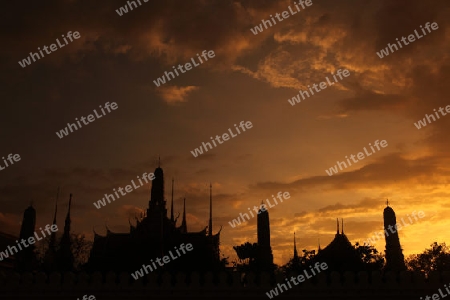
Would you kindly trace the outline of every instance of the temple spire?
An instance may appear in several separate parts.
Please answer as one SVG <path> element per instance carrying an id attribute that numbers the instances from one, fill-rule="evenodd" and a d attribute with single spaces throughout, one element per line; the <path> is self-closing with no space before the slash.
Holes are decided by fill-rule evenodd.
<path id="1" fill-rule="evenodd" d="M 342 225 L 341 234 L 344 234 L 344 229 L 343 218 L 340 220 L 342 221 Z"/>
<path id="2" fill-rule="evenodd" d="M 338 218 L 336 219 L 337 223 L 337 233 L 339 236 L 339 223 Z"/>
<path id="3" fill-rule="evenodd" d="M 294 231 L 294 259 L 298 260 L 296 259 L 298 259 L 298 254 L 296 246 L 296 242 L 295 233 Z"/>
<path id="4" fill-rule="evenodd" d="M 26 240 L 31 237 L 35 234 L 36 216 L 36 210 L 30 205 L 24 212 L 20 232 L 20 239 Z M 33 271 L 33 265 L 35 261 L 35 256 L 34 252 L 36 245 L 28 245 L 31 247 L 26 248 L 21 251 L 17 253 L 17 247 L 16 252 L 15 259 L 17 268 L 22 271 Z"/>
<path id="5" fill-rule="evenodd" d="M 69 234 L 70 230 L 71 221 L 70 216 L 71 204 L 72 198 L 72 194 L 70 194 L 68 210 L 66 217 L 65 224 L 64 233 L 65 233 Z"/>
<path id="6" fill-rule="evenodd" d="M 386 203 L 387 207 L 389 207 L 389 202 L 387 198 Z"/>
<path id="7" fill-rule="evenodd" d="M 172 192 L 171 207 L 171 221 L 173 224 L 174 220 L 174 213 L 173 204 L 174 188 L 174 180 L 172 177 Z"/>
<path id="8" fill-rule="evenodd" d="M 208 231 L 209 231 L 209 236 L 212 236 L 212 185 L 210 182 L 210 211 Z"/>
<path id="9" fill-rule="evenodd" d="M 184 197 L 183 208 L 183 216 L 181 228 L 182 228 L 182 232 L 185 233 L 187 232 L 186 215 L 185 199 Z"/>
<path id="10" fill-rule="evenodd" d="M 385 235 L 385 262 L 384 271 L 390 271 L 397 272 L 406 270 L 405 262 L 402 248 L 400 243 L 399 236 L 397 231 L 396 231 L 391 234 L 391 233 Z M 384 229 L 387 234 L 389 228 L 396 227 L 397 221 L 395 213 L 393 209 L 389 206 L 384 209 L 383 213 L 384 225 Z"/>
<path id="11" fill-rule="evenodd" d="M 52 231 L 49 242 L 48 248 L 45 254 L 44 258 L 43 267 L 48 271 L 53 271 L 57 269 L 56 260 L 57 259 L 56 254 L 56 249 L 55 245 L 56 241 L 56 232 Z M 54 214 L 53 225 L 56 225 L 57 221 L 56 222 L 57 212 L 57 206 L 59 197 L 60 187 L 58 186 L 56 198 L 55 203 L 55 210 Z"/>
<path id="12" fill-rule="evenodd" d="M 70 214 L 71 208 L 72 194 L 70 194 L 68 211 L 66 216 L 64 230 L 63 235 L 61 239 L 60 246 L 57 254 L 58 260 L 57 265 L 60 271 L 72 271 L 73 269 L 74 258 L 71 249 L 70 231 L 71 223 Z"/>
<path id="13" fill-rule="evenodd" d="M 55 211 L 54 215 L 53 224 L 56 224 L 57 208 L 58 201 L 60 189 L 60 187 L 58 186 L 56 199 L 55 204 Z"/>
<path id="14" fill-rule="evenodd" d="M 57 223 L 56 216 L 57 218 L 57 208 L 59 195 L 60 189 L 60 187 L 58 186 L 56 199 L 55 202 L 55 210 L 54 214 L 53 225 L 56 225 Z M 56 232 L 52 232 L 50 240 L 50 247 L 54 247 L 55 242 L 56 238 Z"/>
<path id="15" fill-rule="evenodd" d="M 147 216 L 153 215 L 162 215 L 167 218 L 168 214 L 166 206 L 164 182 L 164 173 L 162 168 L 160 168 L 160 163 L 156 169 L 155 168 L 154 174 L 154 178 L 151 183 L 151 190 L 150 195 L 149 206 L 147 210 Z"/>

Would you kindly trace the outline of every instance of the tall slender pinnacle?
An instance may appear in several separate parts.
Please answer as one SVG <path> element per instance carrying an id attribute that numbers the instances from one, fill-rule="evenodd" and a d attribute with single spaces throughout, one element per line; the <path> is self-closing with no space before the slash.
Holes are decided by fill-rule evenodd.
<path id="1" fill-rule="evenodd" d="M 185 199 L 186 200 L 184 197 L 183 208 L 183 213 L 182 226 L 182 230 L 185 234 L 187 232 L 186 215 Z"/>
<path id="2" fill-rule="evenodd" d="M 406 270 L 406 268 L 404 260 L 403 249 L 402 250 L 397 230 L 393 233 L 385 234 L 385 238 L 386 246 L 385 255 L 386 263 L 384 267 L 384 271 L 392 271 L 396 272 Z M 396 227 L 397 222 L 395 212 L 391 207 L 387 206 L 383 212 L 384 224 L 384 228 L 386 233 L 388 232 L 388 228 Z"/>
<path id="3" fill-rule="evenodd" d="M 36 216 L 36 210 L 30 205 L 24 212 L 20 232 L 20 239 L 26 240 L 31 237 L 35 234 Z M 35 245 L 30 245 L 30 247 L 24 249 L 15 255 L 16 263 L 16 267 L 21 270 L 30 271 L 33 269 L 33 264 L 35 255 L 34 254 Z"/>
<path id="4" fill-rule="evenodd" d="M 57 223 L 56 216 L 57 218 L 57 207 L 59 195 L 60 189 L 60 187 L 58 186 L 56 199 L 55 204 L 55 210 L 54 214 L 53 225 L 56 225 Z M 53 248 L 55 246 L 56 238 L 56 232 L 51 231 L 53 232 L 52 233 L 50 237 L 50 248 Z"/>
<path id="5" fill-rule="evenodd" d="M 296 246 L 296 242 L 295 233 L 294 231 L 294 259 L 298 259 L 298 254 Z"/>
<path id="6" fill-rule="evenodd" d="M 72 271 L 73 269 L 74 258 L 71 249 L 70 226 L 71 225 L 70 214 L 71 208 L 72 194 L 70 194 L 68 212 L 65 221 L 64 231 L 57 254 L 58 260 L 58 264 L 57 262 L 58 268 L 62 271 Z"/>
<path id="7" fill-rule="evenodd" d="M 64 234 L 65 234 L 69 235 L 70 231 L 71 220 L 70 217 L 71 204 L 72 198 L 72 194 L 70 194 L 69 203 L 68 211 L 66 216 L 65 223 Z"/>
<path id="8" fill-rule="evenodd" d="M 340 220 L 342 221 L 342 225 L 341 234 L 344 234 L 344 227 L 343 218 Z"/>
<path id="9" fill-rule="evenodd" d="M 209 236 L 212 236 L 212 185 L 210 182 L 210 213 L 209 220 L 209 224 L 208 228 L 209 226 L 208 232 L 209 230 Z"/>
<path id="10" fill-rule="evenodd" d="M 174 211 L 173 206 L 174 190 L 174 180 L 172 177 L 172 192 L 171 207 L 171 221 L 173 224 L 174 220 Z"/>
<path id="11" fill-rule="evenodd" d="M 257 259 L 259 266 L 260 270 L 273 270 L 273 256 L 270 244 L 270 227 L 269 214 L 266 209 L 261 208 L 258 212 L 257 219 L 257 244 L 258 250 Z"/>
<path id="12" fill-rule="evenodd" d="M 339 223 L 338 218 L 336 219 L 337 223 L 337 233 L 339 236 Z"/>
<path id="13" fill-rule="evenodd" d="M 60 187 L 58 186 L 56 199 L 55 204 L 55 211 L 54 215 L 53 224 L 56 224 L 57 208 L 58 201 L 60 189 Z"/>

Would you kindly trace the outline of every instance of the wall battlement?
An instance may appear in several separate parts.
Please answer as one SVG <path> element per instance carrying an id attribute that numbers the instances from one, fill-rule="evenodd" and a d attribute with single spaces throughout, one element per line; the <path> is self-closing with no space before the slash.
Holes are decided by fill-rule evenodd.
<path id="1" fill-rule="evenodd" d="M 248 274 L 245 285 L 241 281 L 241 274 L 236 272 L 223 272 L 218 274 L 208 273 L 202 275 L 198 273 L 156 274 L 150 274 L 138 280 L 132 279 L 129 273 L 98 273 L 89 274 L 82 272 L 76 274 L 70 272 L 45 274 L 47 273 L 16 273 L 0 272 L 0 291 L 1 299 L 76 299 L 86 294 L 93 295 L 98 299 L 188 299 L 192 298 L 201 299 L 261 299 L 268 298 L 266 294 L 279 283 L 285 283 L 285 277 L 277 274 L 276 283 L 271 280 L 269 274 L 263 273 L 259 278 L 253 273 Z M 439 288 L 443 290 L 445 284 L 450 282 L 450 272 L 433 273 L 427 280 L 423 273 L 403 272 L 397 274 L 388 273 L 384 276 L 379 272 L 360 272 L 356 274 L 349 272 L 342 274 L 334 272 L 328 274 L 322 273 L 312 279 L 292 288 L 278 295 L 276 299 L 377 299 L 409 299 L 437 293 Z"/>

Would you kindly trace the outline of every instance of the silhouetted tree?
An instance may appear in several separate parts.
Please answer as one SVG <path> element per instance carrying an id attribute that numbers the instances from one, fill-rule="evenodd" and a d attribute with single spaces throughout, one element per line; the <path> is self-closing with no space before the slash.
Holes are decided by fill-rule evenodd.
<path id="1" fill-rule="evenodd" d="M 378 251 L 374 246 L 363 244 L 365 245 L 361 245 L 357 242 L 354 247 L 358 254 L 364 264 L 366 272 L 367 271 L 373 271 L 380 270 L 383 268 L 385 260 L 384 261 L 384 256 L 380 253 Z"/>
<path id="2" fill-rule="evenodd" d="M 253 262 L 256 258 L 257 254 L 257 245 L 256 243 L 252 244 L 248 242 L 246 242 L 246 243 L 239 246 L 234 246 L 233 248 L 236 252 L 240 261 L 244 263 L 249 263 Z"/>
<path id="3" fill-rule="evenodd" d="M 302 249 L 303 255 L 299 257 L 297 259 L 294 257 L 289 260 L 286 264 L 280 267 L 280 269 L 285 276 L 288 276 L 290 272 L 300 272 L 310 265 L 313 264 L 316 253 L 316 250 L 312 250 Z"/>
<path id="4" fill-rule="evenodd" d="M 88 261 L 93 242 L 89 240 L 87 240 L 84 234 L 80 234 L 72 233 L 71 236 L 71 248 L 74 258 L 74 266 L 75 270 L 79 270 Z"/>
<path id="5" fill-rule="evenodd" d="M 74 270 L 80 270 L 84 264 L 89 260 L 90 250 L 92 246 L 93 242 L 86 239 L 84 234 L 71 233 L 70 237 L 71 241 L 71 248 L 74 258 Z M 43 265 L 45 255 L 49 247 L 50 237 L 49 235 L 42 240 L 36 250 L 38 259 L 40 264 Z M 56 245 L 56 250 L 58 249 L 59 241 Z"/>
<path id="6" fill-rule="evenodd" d="M 252 244 L 248 242 L 246 242 L 246 243 L 239 246 L 232 246 L 235 251 L 239 259 L 239 264 L 236 262 L 234 262 L 234 266 L 238 268 L 238 270 L 243 271 L 248 271 L 254 268 L 257 256 L 257 249 L 258 245 L 255 243 Z"/>
<path id="7" fill-rule="evenodd" d="M 425 249 L 424 253 L 411 255 L 406 259 L 406 263 L 408 270 L 413 271 L 418 271 L 425 272 L 427 277 L 431 271 L 450 271 L 450 250 L 445 243 L 439 244 L 435 242 L 430 245 L 432 247 Z"/>
<path id="8" fill-rule="evenodd" d="M 314 261 L 315 255 L 316 255 L 316 251 L 315 250 L 311 250 L 303 249 L 302 252 L 303 252 L 303 256 L 301 258 L 301 263 L 303 266 L 308 265 L 313 261 Z"/>

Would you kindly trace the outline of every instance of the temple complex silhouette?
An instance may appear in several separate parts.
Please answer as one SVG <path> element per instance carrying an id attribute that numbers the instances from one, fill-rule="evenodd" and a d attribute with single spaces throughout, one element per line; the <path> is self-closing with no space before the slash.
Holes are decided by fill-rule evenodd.
<path id="1" fill-rule="evenodd" d="M 220 259 L 220 230 L 214 235 L 212 231 L 212 185 L 209 186 L 209 224 L 200 232 L 189 232 L 187 227 L 185 198 L 181 225 L 177 226 L 178 217 L 174 218 L 173 200 L 174 182 L 172 178 L 172 196 L 170 217 L 168 218 L 165 198 L 163 169 L 159 166 L 154 170 L 155 178 L 152 183 L 150 198 L 146 212 L 131 225 L 129 233 L 114 233 L 107 228 L 106 235 L 102 236 L 94 232 L 94 240 L 88 262 L 82 268 L 87 271 L 134 271 L 144 264 L 148 264 L 152 258 L 167 256 L 169 251 L 181 244 L 192 243 L 194 251 L 182 256 L 161 268 L 161 271 L 173 270 L 182 271 L 215 271 L 224 269 L 225 261 Z M 22 271 L 30 271 L 38 269 L 46 271 L 74 271 L 74 257 L 71 250 L 72 242 L 70 237 L 72 193 L 70 194 L 69 203 L 62 236 L 58 244 L 55 231 L 48 237 L 48 246 L 40 266 L 39 266 L 34 253 L 35 246 L 29 247 L 0 262 L 0 269 L 16 269 Z M 319 246 L 313 260 L 319 262 L 326 262 L 330 270 L 339 271 L 358 271 L 364 269 L 363 260 L 344 232 L 344 222 L 337 221 L 337 229 L 334 239 L 323 249 Z M 257 243 L 234 247 L 239 257 L 254 257 L 253 266 L 255 271 L 271 271 L 275 270 L 270 238 L 270 224 L 268 211 L 261 205 L 257 218 Z M 384 271 L 406 271 L 404 258 L 397 231 L 385 235 L 386 246 Z M 31 204 L 24 212 L 19 239 L 26 239 L 36 232 L 36 211 Z M 395 213 L 387 201 L 383 214 L 385 233 L 389 227 L 395 227 L 396 223 Z M 0 232 L 0 246 L 3 245 L 2 249 L 13 243 L 16 237 Z M 293 262 L 300 265 L 301 260 L 297 250 L 296 239 L 294 232 Z M 57 224 L 58 195 L 57 195 L 53 220 L 53 224 Z"/>
<path id="2" fill-rule="evenodd" d="M 136 218 L 136 225 L 130 224 L 130 233 L 114 233 L 108 229 L 105 237 L 94 232 L 94 242 L 87 265 L 87 270 L 112 271 L 132 271 L 156 258 L 168 255 L 168 251 L 181 244 L 192 243 L 194 251 L 164 266 L 166 270 L 217 270 L 221 267 L 220 252 L 220 231 L 213 235 L 212 228 L 212 187 L 210 183 L 210 200 L 209 225 L 199 232 L 188 232 L 186 217 L 186 203 L 184 198 L 183 217 L 180 227 L 176 226 L 177 221 L 174 217 L 173 202 L 173 179 L 172 183 L 172 197 L 170 218 L 168 217 L 164 189 L 164 176 L 163 169 L 159 166 L 154 170 L 155 178 L 152 183 L 150 199 L 146 213 L 140 218 Z"/>

